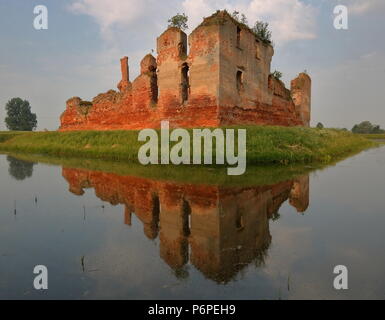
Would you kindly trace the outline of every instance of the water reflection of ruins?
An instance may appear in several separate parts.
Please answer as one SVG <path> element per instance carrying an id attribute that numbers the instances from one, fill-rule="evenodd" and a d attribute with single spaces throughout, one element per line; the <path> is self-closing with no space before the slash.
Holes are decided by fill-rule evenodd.
<path id="1" fill-rule="evenodd" d="M 185 277 L 185 266 L 189 261 L 208 278 L 222 283 L 230 281 L 246 266 L 253 263 L 257 266 L 263 265 L 271 240 L 268 220 L 277 218 L 280 206 L 287 200 L 300 212 L 305 212 L 309 203 L 309 178 L 307 174 L 296 179 L 267 186 L 245 187 L 227 187 L 208 185 L 196 185 L 161 181 L 87 170 L 63 168 L 63 175 L 70 185 L 70 191 L 77 195 L 82 195 L 85 188 L 94 188 L 97 197 L 114 205 L 121 204 L 125 205 L 124 221 L 127 225 L 131 225 L 131 215 L 135 214 L 143 224 L 145 235 L 152 240 L 159 237 L 161 258 L 175 271 L 176 276 Z"/>

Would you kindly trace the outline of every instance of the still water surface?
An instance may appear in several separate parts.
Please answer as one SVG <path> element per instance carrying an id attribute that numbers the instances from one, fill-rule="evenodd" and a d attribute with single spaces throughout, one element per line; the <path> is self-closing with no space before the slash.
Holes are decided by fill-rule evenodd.
<path id="1" fill-rule="evenodd" d="M 217 184 L 175 182 L 96 171 L 89 169 L 27 162 L 5 155 L 0 156 L 0 299 L 100 299 L 310 299 L 385 298 L 385 147 L 364 152 L 330 167 L 269 185 L 225 186 Z M 341 264 L 347 266 L 349 273 L 349 290 L 338 291 L 333 288 L 333 267 Z M 49 289 L 44 291 L 33 290 L 33 268 L 37 265 L 46 265 L 49 272 Z"/>

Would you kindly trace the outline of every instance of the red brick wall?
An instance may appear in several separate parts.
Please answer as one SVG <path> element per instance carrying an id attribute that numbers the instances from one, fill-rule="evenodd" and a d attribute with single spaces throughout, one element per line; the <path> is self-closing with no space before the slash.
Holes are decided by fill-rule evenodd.
<path id="1" fill-rule="evenodd" d="M 222 125 L 263 125 L 308 126 L 310 122 L 311 81 L 309 76 L 303 73 L 292 81 L 291 91 L 280 81 L 269 75 L 271 58 L 274 52 L 271 45 L 258 42 L 249 30 L 242 30 L 240 48 L 236 46 L 236 22 L 224 12 L 220 12 L 208 18 L 190 34 L 187 46 L 187 34 L 176 28 L 169 28 L 157 40 L 157 60 L 151 55 L 146 55 L 141 63 L 141 74 L 131 83 L 129 79 L 127 57 L 121 58 L 122 80 L 118 83 L 119 92 L 111 90 L 94 98 L 91 106 L 76 97 L 67 101 L 67 107 L 61 118 L 60 130 L 105 130 L 159 128 L 161 120 L 169 120 L 171 127 L 216 127 Z M 181 71 L 186 64 L 189 69 L 189 100 L 183 103 L 182 98 L 182 91 L 185 86 Z M 242 69 L 244 83 L 241 90 L 237 89 L 236 74 Z M 187 47 L 191 48 L 187 55 Z"/>

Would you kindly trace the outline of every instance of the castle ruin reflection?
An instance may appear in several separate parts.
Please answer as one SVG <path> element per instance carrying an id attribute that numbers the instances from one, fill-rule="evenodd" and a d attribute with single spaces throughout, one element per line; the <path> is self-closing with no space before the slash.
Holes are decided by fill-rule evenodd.
<path id="1" fill-rule="evenodd" d="M 269 220 L 277 216 L 278 210 L 286 200 L 300 212 L 304 212 L 309 204 L 309 176 L 305 175 L 292 180 L 281 182 L 273 185 L 248 187 L 231 187 L 216 185 L 200 185 L 156 180 L 81 169 L 63 168 L 63 176 L 70 184 L 69 190 L 76 195 L 83 195 L 85 188 L 94 188 L 97 197 L 114 205 L 121 204 L 125 206 L 124 221 L 127 225 L 131 225 L 131 215 L 135 214 L 142 223 L 145 235 L 152 240 L 159 237 L 161 258 L 173 269 L 177 277 L 187 277 L 185 266 L 189 262 L 207 277 L 219 283 L 229 282 L 246 266 L 254 262 L 257 267 L 263 265 L 271 240 Z"/>

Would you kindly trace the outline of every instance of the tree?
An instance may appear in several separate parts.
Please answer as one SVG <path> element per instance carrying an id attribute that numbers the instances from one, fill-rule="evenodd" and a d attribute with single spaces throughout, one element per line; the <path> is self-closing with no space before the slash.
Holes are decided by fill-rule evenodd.
<path id="1" fill-rule="evenodd" d="M 324 127 L 324 125 L 320 122 L 318 122 L 316 126 L 316 128 L 321 129 L 325 128 Z"/>
<path id="2" fill-rule="evenodd" d="M 168 27 L 176 27 L 184 31 L 189 28 L 187 24 L 188 18 L 185 14 L 186 13 L 180 14 L 178 12 L 178 14 L 170 18 L 168 21 L 169 24 Z"/>
<path id="3" fill-rule="evenodd" d="M 384 133 L 385 131 L 385 130 L 381 129 L 379 125 L 374 125 L 369 121 L 364 121 L 359 124 L 354 125 L 353 129 L 352 127 L 352 132 L 354 133 L 365 134 L 369 134 Z"/>
<path id="4" fill-rule="evenodd" d="M 30 105 L 28 101 L 20 98 L 13 98 L 7 102 L 6 106 L 7 116 L 5 120 L 6 125 L 9 130 L 20 131 L 32 131 L 37 127 L 37 123 L 36 114 L 32 113 Z"/>
<path id="5" fill-rule="evenodd" d="M 268 29 L 269 25 L 266 21 L 266 23 L 261 21 L 257 21 L 252 29 L 252 30 L 259 39 L 266 43 L 270 44 L 271 42 L 271 40 L 272 32 Z"/>
<path id="6" fill-rule="evenodd" d="M 385 131 L 381 129 L 379 125 L 375 125 L 372 130 L 372 133 L 375 134 L 383 133 Z"/>

